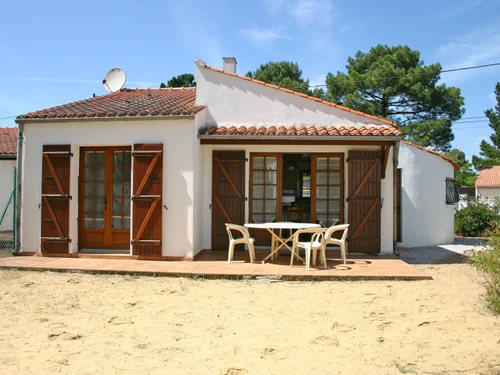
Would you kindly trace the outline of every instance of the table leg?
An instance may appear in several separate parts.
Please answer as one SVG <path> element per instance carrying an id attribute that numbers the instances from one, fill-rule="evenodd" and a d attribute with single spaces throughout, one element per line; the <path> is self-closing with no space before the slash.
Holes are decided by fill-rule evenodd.
<path id="1" fill-rule="evenodd" d="M 293 239 L 293 235 L 285 239 L 282 238 L 275 233 L 273 229 L 267 228 L 266 228 L 271 234 L 271 253 L 262 260 L 263 265 L 264 264 L 266 260 L 270 258 L 273 259 L 273 257 L 282 247 L 286 247 L 291 252 L 293 257 L 294 252 L 292 248 L 289 247 L 287 243 Z M 297 258 L 303 262 L 304 262 L 304 258 L 303 260 L 298 254 L 296 254 Z"/>

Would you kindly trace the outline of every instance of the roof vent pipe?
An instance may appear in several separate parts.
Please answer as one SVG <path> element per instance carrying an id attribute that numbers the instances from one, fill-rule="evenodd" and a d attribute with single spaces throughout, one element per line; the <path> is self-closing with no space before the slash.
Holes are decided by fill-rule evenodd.
<path id="1" fill-rule="evenodd" d="M 237 62 L 235 57 L 223 57 L 223 70 L 226 72 L 232 73 L 236 74 L 236 66 Z"/>

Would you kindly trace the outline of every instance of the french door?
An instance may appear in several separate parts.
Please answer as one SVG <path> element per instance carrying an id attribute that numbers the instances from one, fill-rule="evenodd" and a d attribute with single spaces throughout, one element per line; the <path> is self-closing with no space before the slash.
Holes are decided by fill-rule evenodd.
<path id="1" fill-rule="evenodd" d="M 131 175 L 131 147 L 89 147 L 81 149 L 80 159 L 79 196 L 79 248 L 124 249 L 130 249 L 130 197 Z"/>

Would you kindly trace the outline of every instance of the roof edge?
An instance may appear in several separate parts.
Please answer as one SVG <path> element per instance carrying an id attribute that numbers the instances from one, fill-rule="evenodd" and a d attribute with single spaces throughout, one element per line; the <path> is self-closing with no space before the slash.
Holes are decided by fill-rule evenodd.
<path id="1" fill-rule="evenodd" d="M 396 136 L 378 136 L 370 135 L 372 136 L 354 135 L 249 135 L 251 136 L 243 135 L 213 135 L 199 134 L 197 139 L 209 139 L 211 140 L 215 138 L 219 140 L 274 140 L 278 141 L 289 140 L 303 140 L 301 141 L 310 140 L 344 140 L 377 142 L 388 141 L 400 141 L 402 137 Z"/>
<path id="2" fill-rule="evenodd" d="M 447 157 L 440 153 L 433 151 L 421 146 L 417 145 L 414 144 L 408 141 L 402 140 L 401 141 L 401 142 L 419 149 L 429 153 L 432 154 L 436 155 L 440 157 L 446 161 L 452 164 L 454 168 L 454 171 L 458 171 L 461 167 L 452 159 Z"/>
<path id="3" fill-rule="evenodd" d="M 192 114 L 188 115 L 164 115 L 132 116 L 125 116 L 103 117 L 67 117 L 53 118 L 49 117 L 45 118 L 16 118 L 15 122 L 18 124 L 33 123 L 63 122 L 81 122 L 104 121 L 121 121 L 144 120 L 167 120 L 190 119 L 194 119 L 196 114 Z"/>
<path id="4" fill-rule="evenodd" d="M 295 95 L 311 100 L 336 108 L 344 111 L 365 117 L 370 119 L 379 121 L 397 128 L 397 124 L 389 120 L 373 115 L 368 114 L 363 112 L 352 109 L 348 107 L 305 94 L 273 84 L 267 83 L 263 81 L 248 77 L 239 75 L 235 73 L 228 72 L 218 68 L 213 67 L 206 65 L 201 67 L 237 78 L 249 81 Z"/>

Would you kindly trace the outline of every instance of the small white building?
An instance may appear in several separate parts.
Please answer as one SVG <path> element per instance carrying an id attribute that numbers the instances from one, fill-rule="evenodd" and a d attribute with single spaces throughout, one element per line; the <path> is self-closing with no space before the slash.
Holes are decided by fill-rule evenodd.
<path id="1" fill-rule="evenodd" d="M 446 178 L 450 176 L 450 163 L 423 150 L 401 143 L 402 134 L 392 122 L 312 97 L 236 74 L 236 59 L 225 58 L 225 71 L 207 66 L 201 59 L 196 62 L 197 88 L 159 89 L 123 89 L 118 92 L 23 115 L 17 118 L 23 143 L 18 155 L 22 158 L 20 199 L 21 219 L 20 252 L 60 255 L 99 249 L 107 253 L 122 252 L 143 258 L 172 260 L 193 259 L 204 249 L 227 251 L 228 240 L 224 223 L 266 222 L 286 220 L 289 206 L 301 207 L 305 221 L 327 225 L 336 221 L 350 224 L 348 251 L 375 254 L 392 253 L 398 236 L 408 245 L 442 243 L 453 237 L 453 208 L 446 205 Z M 396 200 L 397 168 L 402 168 L 401 218 L 398 226 Z M 257 245 L 270 245 L 265 233 L 255 233 Z M 423 218 L 433 216 L 441 225 L 430 226 L 411 214 Z M 427 178 L 425 185 L 414 175 Z M 427 162 L 430 171 L 423 171 Z"/>
<path id="2" fill-rule="evenodd" d="M 476 198 L 488 203 L 492 203 L 496 197 L 500 197 L 500 166 L 493 166 L 489 167 L 484 167 L 480 169 L 477 176 L 475 185 L 476 189 Z"/>

